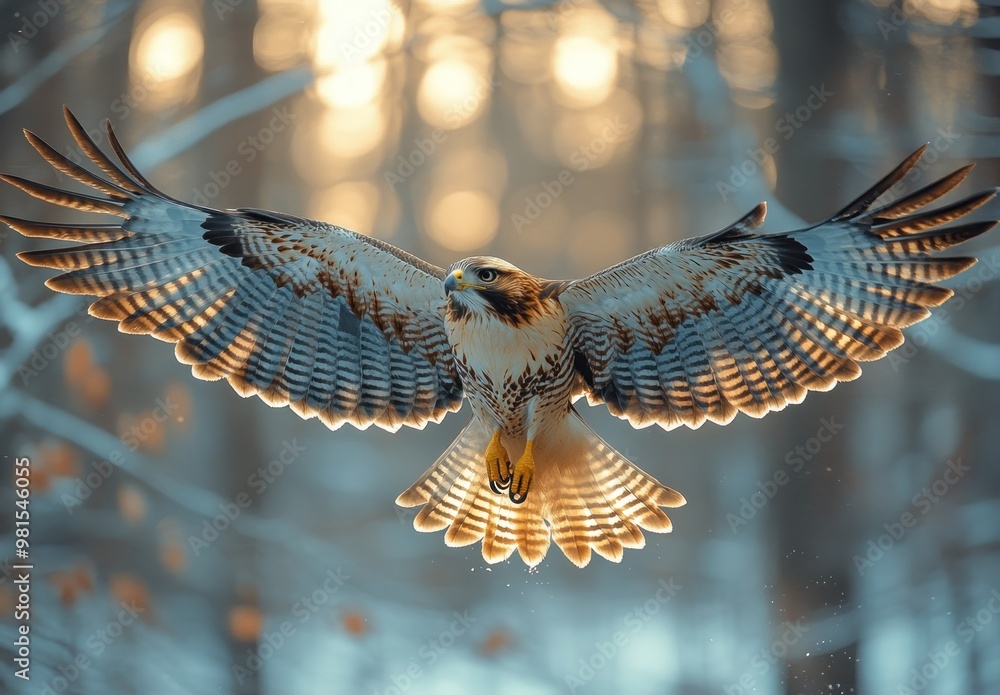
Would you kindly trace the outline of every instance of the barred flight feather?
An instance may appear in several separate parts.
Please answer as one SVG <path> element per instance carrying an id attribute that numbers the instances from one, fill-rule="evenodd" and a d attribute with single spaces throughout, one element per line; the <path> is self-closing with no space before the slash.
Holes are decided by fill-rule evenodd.
<path id="1" fill-rule="evenodd" d="M 475 257 L 458 262 L 447 279 L 445 271 L 386 243 L 328 224 L 249 207 L 222 211 L 180 202 L 155 189 L 129 160 L 109 124 L 108 139 L 118 162 L 111 161 L 67 110 L 67 125 L 80 148 L 102 174 L 91 172 L 26 131 L 27 140 L 52 166 L 97 193 L 75 193 L 10 175 L 1 179 L 48 203 L 120 217 L 116 224 L 50 224 L 1 215 L 0 220 L 25 236 L 77 242 L 82 246 L 22 252 L 25 263 L 62 271 L 46 283 L 58 291 L 96 296 L 90 313 L 117 322 L 121 330 L 175 343 L 175 356 L 203 380 L 225 380 L 243 397 L 254 395 L 336 429 L 346 422 L 392 430 L 439 420 L 469 397 L 474 418 L 436 462 L 396 502 L 420 508 L 413 522 L 419 531 L 442 531 L 449 547 L 479 543 L 487 563 L 506 561 L 516 551 L 529 567 L 541 562 L 553 542 L 576 566 L 585 566 L 594 554 L 619 562 L 626 548 L 643 548 L 646 532 L 669 533 L 673 525 L 663 509 L 685 505 L 684 497 L 639 469 L 595 434 L 569 404 L 583 396 L 636 426 L 697 427 L 707 421 L 726 424 L 741 412 L 757 418 L 860 375 L 859 362 L 879 359 L 903 342 L 902 329 L 924 319 L 953 292 L 936 284 L 972 267 L 975 258 L 935 258 L 931 255 L 978 236 L 996 222 L 956 222 L 995 198 L 994 189 L 933 209 L 927 208 L 969 176 L 966 166 L 920 189 L 878 206 L 880 200 L 917 166 L 923 147 L 823 224 L 773 235 L 758 233 L 767 211 L 763 202 L 732 225 L 710 235 L 652 250 L 582 280 L 553 282 L 536 278 L 499 259 Z M 501 451 L 517 462 L 508 472 L 509 495 L 494 492 L 504 481 L 494 458 L 491 484 L 485 458 Z"/>
<path id="2" fill-rule="evenodd" d="M 363 428 L 373 424 L 393 431 L 404 425 L 420 427 L 460 408 L 464 395 L 444 328 L 444 271 L 389 245 L 332 225 L 254 209 L 219 211 L 178 202 L 154 188 L 130 162 L 109 124 L 108 138 L 121 166 L 107 157 L 67 109 L 66 122 L 80 148 L 107 179 L 68 159 L 33 133 L 25 131 L 29 143 L 58 170 L 107 198 L 70 192 L 14 176 L 0 176 L 5 181 L 44 201 L 77 209 L 120 216 L 120 225 L 52 225 L 5 216 L 0 220 L 26 236 L 81 242 L 78 247 L 24 252 L 18 256 L 29 264 L 65 271 L 46 283 L 58 291 L 99 296 L 90 308 L 93 315 L 117 321 L 122 332 L 149 334 L 176 344 L 175 355 L 201 379 L 226 379 L 241 396 L 257 395 L 274 407 L 288 405 L 305 418 L 318 416 L 332 429 L 349 422 Z"/>
<path id="3" fill-rule="evenodd" d="M 996 221 L 973 222 L 942 228 L 994 199 L 996 188 L 935 209 L 924 208 L 964 181 L 972 166 L 964 167 L 913 193 L 879 207 L 871 207 L 916 166 L 925 148 L 921 148 L 875 185 L 823 224 L 782 234 L 755 234 L 764 216 L 763 204 L 732 226 L 699 239 L 687 240 L 645 253 L 592 276 L 569 284 L 558 296 L 575 331 L 573 349 L 587 377 L 583 391 L 591 404 L 606 403 L 611 412 L 639 427 L 658 424 L 669 430 L 683 424 L 696 428 L 707 420 L 724 424 L 741 412 L 757 417 L 802 400 L 808 390 L 826 390 L 860 375 L 859 362 L 877 360 L 903 342 L 902 329 L 929 316 L 929 309 L 947 301 L 953 291 L 933 284 L 961 273 L 977 261 L 967 257 L 937 259 L 929 256 L 987 232 Z"/>
<path id="4" fill-rule="evenodd" d="M 552 540 L 575 565 L 582 567 L 589 563 L 593 551 L 612 562 L 621 560 L 624 548 L 642 548 L 646 544 L 642 529 L 660 534 L 672 531 L 671 521 L 660 507 L 678 507 L 687 503 L 681 495 L 642 471 L 606 443 L 583 422 L 574 410 L 566 422 L 553 436 L 539 442 L 534 456 L 546 464 L 538 467 L 530 496 L 523 504 L 515 504 L 506 496 L 491 492 L 481 457 L 491 435 L 474 418 L 433 466 L 395 501 L 403 507 L 423 506 L 414 519 L 414 528 L 426 532 L 446 530 L 445 541 L 449 546 L 465 546 L 481 541 L 483 557 L 490 563 L 505 561 L 516 549 L 526 565 L 535 566 L 544 558 Z"/>

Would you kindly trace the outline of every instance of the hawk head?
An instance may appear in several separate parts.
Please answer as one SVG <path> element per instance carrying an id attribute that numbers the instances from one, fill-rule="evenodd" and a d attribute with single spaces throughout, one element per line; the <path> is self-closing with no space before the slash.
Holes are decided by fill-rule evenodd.
<path id="1" fill-rule="evenodd" d="M 529 274 L 501 259 L 490 257 L 470 257 L 449 266 L 445 284 L 447 318 L 453 321 L 465 321 L 474 318 L 486 319 L 496 318 L 512 326 L 528 323 L 543 313 L 545 299 L 551 295 L 550 288 L 552 284 Z"/>

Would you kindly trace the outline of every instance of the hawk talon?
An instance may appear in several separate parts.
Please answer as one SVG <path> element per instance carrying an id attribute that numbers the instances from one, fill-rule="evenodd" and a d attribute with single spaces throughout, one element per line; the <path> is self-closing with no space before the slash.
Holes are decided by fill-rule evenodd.
<path id="1" fill-rule="evenodd" d="M 529 440 L 526 444 L 524 452 L 515 465 L 511 478 L 512 478 L 509 495 L 510 500 L 515 504 L 522 504 L 526 499 L 532 483 L 535 469 L 535 464 L 532 452 L 532 442 Z"/>
<path id="2" fill-rule="evenodd" d="M 508 475 L 506 478 L 503 478 L 498 481 L 494 481 L 491 477 L 489 480 L 489 486 L 492 492 L 499 495 L 509 488 L 511 481 L 511 476 Z M 507 462 L 508 468 L 509 466 L 509 462 Z"/>
<path id="3" fill-rule="evenodd" d="M 510 485 L 512 478 L 510 471 L 510 465 L 509 456 L 500 441 L 500 430 L 498 429 L 494 434 L 486 450 L 485 455 L 490 490 L 496 494 L 502 494 Z"/>

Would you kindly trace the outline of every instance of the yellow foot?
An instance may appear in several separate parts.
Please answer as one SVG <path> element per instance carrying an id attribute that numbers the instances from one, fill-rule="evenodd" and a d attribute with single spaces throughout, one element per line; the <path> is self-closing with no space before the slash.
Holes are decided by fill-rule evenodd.
<path id="1" fill-rule="evenodd" d="M 500 441 L 500 429 L 494 433 L 485 453 L 489 483 L 491 490 L 498 495 L 510 485 L 510 462 L 508 454 Z"/>
<path id="2" fill-rule="evenodd" d="M 515 465 L 512 473 L 509 496 L 512 502 L 519 504 L 523 503 L 526 499 L 533 479 L 535 468 L 535 464 L 532 453 L 532 442 L 529 440 L 522 455 L 518 460 Z"/>

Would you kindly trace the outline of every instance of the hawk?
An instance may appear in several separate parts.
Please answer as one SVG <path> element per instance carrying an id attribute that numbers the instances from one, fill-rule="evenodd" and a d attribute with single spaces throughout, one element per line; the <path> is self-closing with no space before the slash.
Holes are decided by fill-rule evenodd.
<path id="1" fill-rule="evenodd" d="M 318 417 L 329 427 L 422 428 L 469 403 L 473 414 L 467 426 L 432 466 L 395 501 L 419 509 L 413 524 L 418 531 L 444 531 L 449 547 L 480 543 L 486 562 L 507 560 L 515 550 L 529 567 L 540 563 L 553 540 L 573 564 L 584 567 L 594 552 L 612 561 L 645 543 L 643 531 L 668 532 L 673 527 L 663 509 L 685 505 L 685 498 L 633 464 L 588 428 L 573 404 L 583 396 L 637 427 L 726 424 L 740 411 L 756 418 L 860 376 L 859 362 L 877 360 L 904 342 L 901 329 L 925 318 L 953 292 L 934 284 L 972 267 L 975 258 L 931 255 L 985 233 L 996 221 L 966 222 L 945 227 L 995 197 L 995 188 L 933 210 L 926 207 L 964 181 L 971 165 L 879 206 L 876 202 L 913 171 L 926 147 L 919 149 L 865 193 L 824 222 L 802 229 L 770 234 L 757 233 L 767 210 L 763 203 L 723 230 L 649 251 L 582 280 L 546 281 L 497 258 L 472 256 L 443 269 L 376 239 L 325 223 L 255 208 L 218 210 L 180 202 L 156 189 L 131 163 L 108 122 L 106 135 L 119 163 L 112 162 L 67 109 L 66 120 L 76 143 L 102 174 L 81 167 L 26 130 L 27 141 L 56 169 L 103 195 L 75 193 L 6 174 L 1 179 L 46 202 L 122 218 L 106 224 L 47 224 L 3 215 L 2 221 L 25 236 L 80 242 L 82 246 L 19 253 L 26 263 L 64 271 L 45 283 L 56 291 L 97 296 L 90 313 L 117 322 L 122 332 L 152 335 L 175 345 L 175 355 L 203 380 L 226 380 L 242 396 L 258 395 L 271 406 L 288 406 L 304 418 Z"/>

